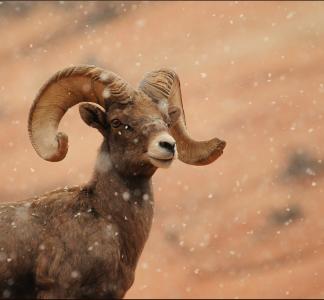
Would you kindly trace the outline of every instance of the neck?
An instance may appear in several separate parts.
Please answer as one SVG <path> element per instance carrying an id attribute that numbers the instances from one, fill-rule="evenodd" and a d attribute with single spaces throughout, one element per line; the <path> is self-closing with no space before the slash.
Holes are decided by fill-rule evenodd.
<path id="1" fill-rule="evenodd" d="M 128 170 L 122 170 L 119 164 L 111 163 L 108 144 L 105 140 L 100 147 L 92 180 L 91 181 L 91 185 L 98 196 L 102 199 L 109 199 L 109 202 L 114 203 L 119 202 L 119 200 L 140 205 L 147 200 L 147 197 L 152 195 L 151 186 L 151 178 L 156 169 L 152 169 L 152 167 L 143 167 L 140 173 L 137 169 L 136 172 L 129 170 L 129 166 L 125 168 Z M 153 200 L 150 196 L 151 200 Z"/>
<path id="2" fill-rule="evenodd" d="M 125 244 L 123 248 L 127 249 L 126 259 L 132 264 L 136 264 L 138 257 L 142 250 L 149 233 L 151 226 L 153 214 L 153 197 L 151 183 L 151 176 L 144 175 L 130 176 L 126 175 L 124 176 L 110 163 L 108 150 L 105 141 L 100 149 L 98 154 L 96 166 L 92 180 L 90 183 L 89 188 L 93 196 L 91 199 L 93 207 L 99 215 L 104 217 L 109 223 L 117 225 L 121 240 Z M 134 254 L 129 255 L 130 252 Z"/>

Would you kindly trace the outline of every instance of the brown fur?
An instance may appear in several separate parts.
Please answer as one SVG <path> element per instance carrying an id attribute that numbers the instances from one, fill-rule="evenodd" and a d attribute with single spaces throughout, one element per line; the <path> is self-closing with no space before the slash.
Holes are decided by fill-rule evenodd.
<path id="1" fill-rule="evenodd" d="M 99 165 L 95 170 L 92 180 L 84 187 L 60 189 L 19 203 L 10 203 L 0 206 L 0 297 L 25 298 L 121 298 L 132 285 L 136 266 L 150 230 L 153 213 L 153 198 L 150 178 L 156 170 L 146 156 L 147 150 L 150 140 L 162 131 L 168 131 L 168 124 L 176 122 L 174 108 L 170 107 L 169 116 L 160 111 L 157 105 L 141 92 L 137 92 L 132 103 L 124 104 L 115 103 L 108 107 L 106 113 L 93 105 L 85 104 L 80 106 L 81 117 L 89 125 L 96 128 L 102 133 L 104 140 L 98 154 L 99 164 L 102 157 L 111 159 L 106 166 Z M 115 118 L 124 123 L 117 128 L 112 128 L 111 123 Z M 130 127 L 124 128 L 127 123 Z"/>

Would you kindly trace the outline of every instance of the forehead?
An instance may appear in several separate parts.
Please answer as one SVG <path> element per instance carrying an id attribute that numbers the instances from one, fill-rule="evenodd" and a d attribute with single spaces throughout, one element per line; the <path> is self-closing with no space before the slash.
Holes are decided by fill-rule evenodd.
<path id="1" fill-rule="evenodd" d="M 167 101 L 162 101 L 158 103 L 153 102 L 148 96 L 141 94 L 134 96 L 133 102 L 128 104 L 122 104 L 114 103 L 109 110 L 110 115 L 118 115 L 119 117 L 123 116 L 129 118 L 139 120 L 162 119 L 168 118 L 168 106 Z"/>

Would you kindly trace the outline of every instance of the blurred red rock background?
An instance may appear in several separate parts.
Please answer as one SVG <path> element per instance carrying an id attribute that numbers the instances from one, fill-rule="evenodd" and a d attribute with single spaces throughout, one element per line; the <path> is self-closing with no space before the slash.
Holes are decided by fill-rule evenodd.
<path id="1" fill-rule="evenodd" d="M 223 157 L 207 167 L 195 167 L 176 162 L 170 169 L 158 171 L 153 180 L 156 200 L 155 217 L 151 234 L 138 265 L 135 282 L 126 298 L 218 298 L 222 297 L 251 298 L 324 298 L 324 202 L 323 195 L 324 153 L 323 149 L 324 77 L 324 2 L 59 2 L 0 2 L 0 123 L 0 151 L 1 201 L 17 201 L 62 186 L 85 183 L 90 177 L 100 139 L 99 134 L 84 124 L 79 117 L 77 107 L 72 108 L 63 119 L 61 129 L 69 135 L 70 149 L 65 161 L 49 164 L 38 157 L 29 142 L 26 123 L 30 106 L 40 86 L 57 70 L 73 64 L 94 64 L 118 73 L 136 86 L 145 72 L 164 66 L 174 68 L 180 76 L 188 127 L 195 139 L 205 139 L 215 136 L 228 141 Z"/>

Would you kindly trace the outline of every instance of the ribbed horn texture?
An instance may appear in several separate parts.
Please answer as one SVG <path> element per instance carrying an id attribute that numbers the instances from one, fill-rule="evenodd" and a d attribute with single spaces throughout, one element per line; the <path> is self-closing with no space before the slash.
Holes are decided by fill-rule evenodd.
<path id="1" fill-rule="evenodd" d="M 204 165 L 209 164 L 217 159 L 222 154 L 226 144 L 225 142 L 216 138 L 206 141 L 196 141 L 191 139 L 186 128 L 185 117 L 182 100 L 180 84 L 180 81 L 177 75 L 173 70 L 167 69 L 160 69 L 160 70 L 149 72 L 144 78 L 139 85 L 139 89 L 149 96 L 153 101 L 158 102 L 162 101 L 166 99 L 170 105 L 177 105 L 181 110 L 181 115 L 178 121 L 171 129 L 171 133 L 177 141 L 177 148 L 180 160 L 188 164 L 195 165 Z"/>
<path id="2" fill-rule="evenodd" d="M 94 66 L 81 65 L 66 68 L 53 75 L 43 86 L 36 97 L 30 110 L 28 122 L 28 129 L 31 142 L 39 156 L 48 161 L 60 161 L 66 156 L 68 149 L 68 138 L 66 134 L 61 132 L 57 132 L 60 121 L 69 108 L 81 102 L 93 102 L 105 108 L 105 104 L 108 99 L 112 101 L 123 101 L 133 96 L 134 91 L 127 82 L 114 73 Z"/>

